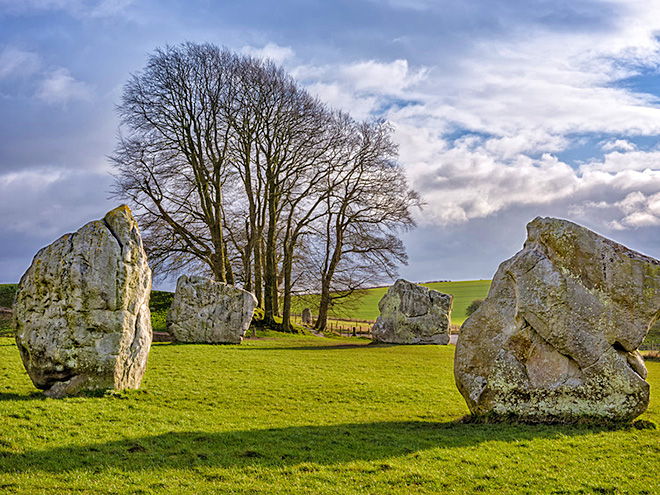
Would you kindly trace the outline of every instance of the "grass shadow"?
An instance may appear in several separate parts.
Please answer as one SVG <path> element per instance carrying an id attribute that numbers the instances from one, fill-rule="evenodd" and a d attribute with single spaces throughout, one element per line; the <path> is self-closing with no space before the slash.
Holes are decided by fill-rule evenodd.
<path id="1" fill-rule="evenodd" d="M 262 347 L 257 348 L 245 347 L 239 348 L 242 350 L 254 351 L 287 350 L 318 351 L 335 350 L 358 349 L 367 349 L 371 347 L 368 343 L 348 343 L 334 344 L 320 345 L 298 346 L 284 346 Z"/>
<path id="2" fill-rule="evenodd" d="M 40 391 L 34 391 L 27 394 L 7 393 L 0 393 L 0 402 L 9 401 L 26 401 L 45 400 L 48 398 Z"/>
<path id="3" fill-rule="evenodd" d="M 573 435 L 598 434 L 602 429 L 596 427 L 468 424 L 457 421 L 442 423 L 416 421 L 401 422 L 364 423 L 323 426 L 305 426 L 213 433 L 201 431 L 164 433 L 159 435 L 117 440 L 108 442 L 50 448 L 25 452 L 13 452 L 10 445 L 0 444 L 0 473 L 15 473 L 38 471 L 58 473 L 89 469 L 118 469 L 124 471 L 152 471 L 161 469 L 226 468 L 253 466 L 264 467 L 286 467 L 309 463 L 324 465 L 356 461 L 384 461 L 391 458 L 411 455 L 434 448 L 441 448 L 450 459 L 452 448 L 478 445 L 487 441 L 523 442 L 539 438 L 551 439 Z"/>

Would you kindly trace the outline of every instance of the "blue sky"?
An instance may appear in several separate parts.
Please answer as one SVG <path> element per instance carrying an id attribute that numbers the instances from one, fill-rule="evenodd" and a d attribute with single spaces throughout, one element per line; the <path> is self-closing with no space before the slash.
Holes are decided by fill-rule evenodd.
<path id="1" fill-rule="evenodd" d="M 210 42 L 241 52 L 271 57 L 281 64 L 314 94 L 359 118 L 382 117 L 392 121 L 410 184 L 422 194 L 427 206 L 416 214 L 418 229 L 404 236 L 411 262 L 400 273 L 411 280 L 490 278 L 501 261 L 518 251 L 525 237 L 525 224 L 538 215 L 568 218 L 659 259 L 660 255 L 660 4 L 646 0 L 451 0 L 299 0 L 222 2 L 218 1 L 82 0 L 0 0 L 0 265 L 0 283 L 17 281 L 39 248 L 111 209 L 117 202 L 108 198 L 112 180 L 108 156 L 114 150 L 118 121 L 113 109 L 130 74 L 141 69 L 154 48 L 185 41 Z"/>

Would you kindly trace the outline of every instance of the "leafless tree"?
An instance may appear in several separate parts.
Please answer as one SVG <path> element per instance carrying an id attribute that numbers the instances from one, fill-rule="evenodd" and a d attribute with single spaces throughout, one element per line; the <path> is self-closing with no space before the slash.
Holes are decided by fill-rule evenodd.
<path id="1" fill-rule="evenodd" d="M 383 123 L 355 123 L 348 115 L 329 109 L 272 62 L 232 53 L 209 44 L 187 43 L 154 51 L 144 70 L 127 81 L 118 110 L 121 119 L 120 138 L 112 159 L 117 170 L 115 194 L 132 202 L 137 210 L 149 256 L 157 274 L 166 275 L 187 269 L 210 273 L 218 282 L 238 283 L 253 291 L 264 310 L 266 323 L 273 326 L 282 305 L 282 329 L 292 331 L 290 322 L 292 289 L 297 284 L 294 276 L 302 242 L 324 246 L 305 250 L 318 253 L 322 306 L 325 312 L 334 297 L 361 285 L 375 273 L 392 274 L 396 261 L 405 261 L 405 251 L 395 232 L 413 225 L 409 210 L 418 197 L 407 188 L 390 136 L 391 130 Z"/>
<path id="2" fill-rule="evenodd" d="M 118 111 L 122 124 L 119 143 L 112 159 L 117 169 L 115 194 L 130 200 L 139 207 L 140 217 L 150 258 L 156 269 L 165 272 L 179 269 L 191 264 L 207 267 L 217 281 L 226 282 L 226 248 L 223 230 L 223 188 L 228 176 L 228 153 L 232 131 L 227 119 L 237 89 L 233 83 L 238 60 L 234 54 L 211 45 L 186 44 L 158 49 L 150 58 L 144 71 L 133 75 L 126 84 Z"/>
<path id="3" fill-rule="evenodd" d="M 327 195 L 326 212 L 319 234 L 322 240 L 318 267 L 320 282 L 319 314 L 316 324 L 317 329 L 324 330 L 327 324 L 328 313 L 333 300 L 347 297 L 355 291 L 375 282 L 392 277 L 396 274 L 396 262 L 405 263 L 407 259 L 404 246 L 396 234 L 414 226 L 410 209 L 421 204 L 418 195 L 408 187 L 402 168 L 396 161 L 397 149 L 391 138 L 392 129 L 382 121 L 354 123 L 347 120 L 345 133 L 350 138 L 344 144 L 342 151 L 342 166 L 337 168 Z"/>

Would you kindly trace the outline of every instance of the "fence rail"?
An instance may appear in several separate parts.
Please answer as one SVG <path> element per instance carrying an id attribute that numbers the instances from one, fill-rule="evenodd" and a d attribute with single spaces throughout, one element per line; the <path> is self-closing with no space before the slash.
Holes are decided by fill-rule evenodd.
<path id="1" fill-rule="evenodd" d="M 333 317 L 328 319 L 327 326 L 327 331 L 343 336 L 351 336 L 370 337 L 371 339 L 372 334 L 371 330 L 376 320 L 345 318 Z M 292 314 L 291 318 L 294 323 L 302 324 L 302 314 Z M 461 325 L 450 325 L 450 334 L 458 334 Z M 310 326 L 315 326 L 317 315 L 311 315 L 312 320 Z"/>
<path id="2" fill-rule="evenodd" d="M 327 324 L 326 331 L 342 336 L 371 337 L 371 329 L 376 320 L 367 320 L 333 317 L 328 319 Z M 302 324 L 302 314 L 292 314 L 291 317 L 293 322 Z M 311 315 L 312 320 L 310 326 L 313 327 L 316 322 L 317 315 Z"/>

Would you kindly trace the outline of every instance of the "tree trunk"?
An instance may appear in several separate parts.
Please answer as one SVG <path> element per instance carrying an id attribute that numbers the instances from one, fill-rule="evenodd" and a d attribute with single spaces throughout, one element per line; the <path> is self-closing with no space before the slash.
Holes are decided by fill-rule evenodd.
<path id="1" fill-rule="evenodd" d="M 330 290 L 335 271 L 342 257 L 343 243 L 344 234 L 340 228 L 342 224 L 339 216 L 336 222 L 336 237 L 333 252 L 326 272 L 321 274 L 322 282 L 320 303 L 319 304 L 319 313 L 315 327 L 317 330 L 322 331 L 327 327 L 327 322 L 329 307 L 331 301 Z"/>
<path id="2" fill-rule="evenodd" d="M 331 299 L 330 294 L 330 279 L 324 276 L 323 275 L 322 279 L 320 299 L 318 316 L 315 325 L 315 329 L 319 331 L 324 331 L 327 327 L 327 320 L 329 311 L 329 307 Z"/>
<path id="3" fill-rule="evenodd" d="M 262 248 L 261 250 L 262 241 L 259 234 L 256 238 L 255 243 L 253 247 L 254 251 L 254 293 L 258 303 L 258 307 L 262 308 L 264 307 L 263 292 L 263 275 Z"/>
<path id="4" fill-rule="evenodd" d="M 286 247 L 283 263 L 284 281 L 284 294 L 283 301 L 282 324 L 282 330 L 285 332 L 294 333 L 294 329 L 292 328 L 290 320 L 291 314 L 291 283 L 292 279 L 293 251 L 292 247 Z"/>
<path id="5" fill-rule="evenodd" d="M 229 258 L 227 248 L 227 243 L 225 242 L 222 244 L 224 245 L 223 254 L 225 266 L 225 273 L 226 283 L 229 285 L 235 285 L 235 281 L 232 267 Z"/>
<path id="6" fill-rule="evenodd" d="M 269 221 L 267 235 L 266 249 L 265 278 L 264 282 L 265 290 L 264 299 L 265 315 L 264 320 L 267 325 L 275 325 L 275 317 L 277 310 L 277 268 L 276 245 L 276 202 L 273 194 L 270 194 L 268 199 L 269 215 Z"/>
<path id="7" fill-rule="evenodd" d="M 212 257 L 213 263 L 211 268 L 212 268 L 214 279 L 217 283 L 218 282 L 226 283 L 226 276 L 225 265 L 222 246 L 220 249 L 220 253 L 216 252 Z"/>
<path id="8" fill-rule="evenodd" d="M 249 292 L 253 292 L 252 287 L 252 273 L 251 269 L 252 263 L 251 258 L 253 250 L 253 238 L 252 234 L 250 230 L 250 222 L 246 219 L 245 226 L 245 233 L 248 240 L 245 246 L 242 256 L 243 274 L 244 285 L 244 289 Z"/>

